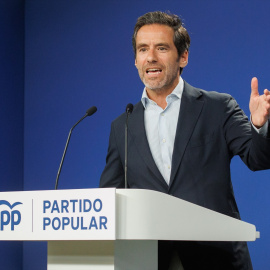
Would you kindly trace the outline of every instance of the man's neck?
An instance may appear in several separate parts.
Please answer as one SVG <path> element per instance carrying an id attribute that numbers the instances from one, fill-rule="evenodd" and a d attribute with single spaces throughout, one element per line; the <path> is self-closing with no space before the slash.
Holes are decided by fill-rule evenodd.
<path id="1" fill-rule="evenodd" d="M 167 104 L 166 97 L 172 93 L 176 86 L 175 86 L 168 89 L 161 89 L 153 90 L 146 88 L 146 91 L 149 98 L 155 102 L 159 106 L 164 110 L 166 108 Z"/>

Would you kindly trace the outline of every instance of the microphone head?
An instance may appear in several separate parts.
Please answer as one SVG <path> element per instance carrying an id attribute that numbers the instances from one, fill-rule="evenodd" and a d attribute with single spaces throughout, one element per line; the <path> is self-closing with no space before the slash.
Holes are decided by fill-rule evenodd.
<path id="1" fill-rule="evenodd" d="M 126 107 L 126 113 L 131 114 L 133 110 L 133 104 L 129 103 Z"/>
<path id="2" fill-rule="evenodd" d="M 93 115 L 97 110 L 96 106 L 94 106 L 90 108 L 86 111 L 86 115 L 89 116 Z"/>

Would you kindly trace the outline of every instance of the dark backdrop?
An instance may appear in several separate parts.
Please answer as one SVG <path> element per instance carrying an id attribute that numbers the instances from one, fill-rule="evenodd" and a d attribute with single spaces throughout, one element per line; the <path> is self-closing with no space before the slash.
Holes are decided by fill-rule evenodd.
<path id="1" fill-rule="evenodd" d="M 23 189 L 23 149 L 24 97 L 24 0 L 12 0 L 6 1 L 0 0 L 0 139 L 0 191 L 15 191 Z M 22 264 L 23 244 L 20 242 L 0 242 L 0 269 L 17 270 L 22 269 Z"/>

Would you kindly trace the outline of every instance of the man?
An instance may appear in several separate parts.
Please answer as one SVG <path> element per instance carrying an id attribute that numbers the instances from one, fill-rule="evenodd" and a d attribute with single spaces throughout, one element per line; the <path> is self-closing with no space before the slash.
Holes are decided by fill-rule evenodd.
<path id="1" fill-rule="evenodd" d="M 252 170 L 258 170 L 270 168 L 270 136 L 268 120 L 270 113 L 270 92 L 265 89 L 263 95 L 259 96 L 257 79 L 253 78 L 251 84 L 250 110 L 252 125 L 248 120 L 236 102 L 230 95 L 204 91 L 193 87 L 184 81 L 180 76 L 181 72 L 188 62 L 188 53 L 190 42 L 189 35 L 177 16 L 159 12 L 150 12 L 139 18 L 135 26 L 133 38 L 133 46 L 135 54 L 135 62 L 139 75 L 145 86 L 141 101 L 135 105 L 129 121 L 129 142 L 128 187 L 133 188 L 140 188 L 160 191 L 233 217 L 240 218 L 233 191 L 230 174 L 230 160 L 235 155 L 239 155 L 248 167 Z M 168 269 L 173 249 L 177 252 L 185 269 L 227 269 L 252 269 L 251 263 L 246 243 L 240 242 L 165 242 L 159 242 L 159 269 Z M 100 180 L 100 187 L 124 187 L 124 141 L 125 113 L 112 123 L 106 166 Z"/>

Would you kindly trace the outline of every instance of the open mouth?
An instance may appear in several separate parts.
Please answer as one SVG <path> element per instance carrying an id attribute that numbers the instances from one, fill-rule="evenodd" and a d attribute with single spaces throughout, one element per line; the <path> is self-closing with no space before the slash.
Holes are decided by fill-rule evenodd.
<path id="1" fill-rule="evenodd" d="M 146 70 L 146 73 L 149 74 L 158 74 L 162 72 L 162 69 L 152 68 L 150 68 Z"/>

